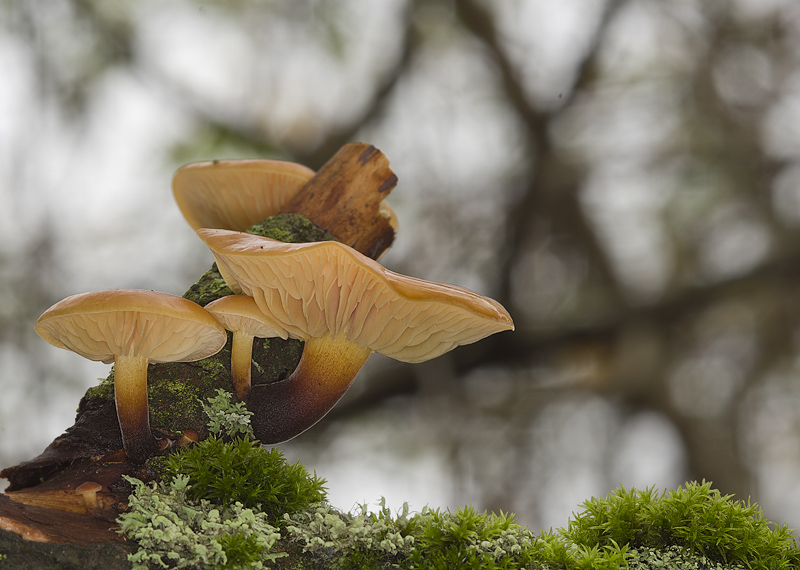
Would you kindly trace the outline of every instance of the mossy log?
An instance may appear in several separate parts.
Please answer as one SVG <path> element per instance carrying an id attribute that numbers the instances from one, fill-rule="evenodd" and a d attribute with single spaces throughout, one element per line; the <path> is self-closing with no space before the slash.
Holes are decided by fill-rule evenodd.
<path id="1" fill-rule="evenodd" d="M 119 539 L 115 533 L 87 531 L 98 519 L 107 530 L 125 506 L 131 488 L 120 476 L 131 475 L 146 481 L 157 477 L 156 462 L 137 467 L 125 458 L 114 401 L 113 370 L 101 384 L 88 390 L 79 403 L 75 424 L 58 437 L 36 458 L 0 471 L 0 476 L 10 481 L 6 496 L 0 496 L 0 528 L 52 542 L 71 542 L 81 544 Z M 253 226 L 249 232 L 288 242 L 302 242 L 337 239 L 376 259 L 394 240 L 395 222 L 381 203 L 396 183 L 396 177 L 388 167 L 388 160 L 373 146 L 362 144 L 349 144 L 344 146 L 292 200 L 290 212 L 280 214 Z M 206 437 L 206 418 L 199 402 L 214 395 L 218 388 L 232 389 L 230 376 L 231 338 L 230 332 L 228 342 L 218 354 L 200 361 L 187 363 L 152 364 L 147 368 L 151 427 L 156 433 L 170 442 L 164 454 L 182 444 L 181 435 L 192 431 L 201 439 Z M 302 356 L 302 342 L 290 339 L 255 339 L 253 349 L 252 380 L 254 385 L 281 381 L 291 374 Z M 232 293 L 213 265 L 183 296 L 201 305 Z M 102 505 L 89 514 L 74 489 L 87 480 L 101 484 Z M 85 518 L 70 519 L 69 523 L 50 525 L 42 523 L 50 510 L 52 521 L 60 520 L 67 513 Z M 18 541 L 0 530 L 0 552 L 7 552 L 3 540 Z"/>

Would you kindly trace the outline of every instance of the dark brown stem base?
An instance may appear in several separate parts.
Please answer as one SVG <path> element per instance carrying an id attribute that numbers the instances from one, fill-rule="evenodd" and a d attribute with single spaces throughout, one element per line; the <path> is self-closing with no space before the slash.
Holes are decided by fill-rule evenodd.
<path id="1" fill-rule="evenodd" d="M 253 386 L 246 401 L 248 409 L 254 413 L 251 422 L 255 437 L 265 444 L 276 444 L 289 440 L 308 429 L 324 417 L 346 392 L 371 353 L 371 350 L 349 342 L 342 335 L 335 338 L 327 335 L 321 338 L 313 338 L 306 341 L 301 360 L 293 374 L 284 381 Z"/>

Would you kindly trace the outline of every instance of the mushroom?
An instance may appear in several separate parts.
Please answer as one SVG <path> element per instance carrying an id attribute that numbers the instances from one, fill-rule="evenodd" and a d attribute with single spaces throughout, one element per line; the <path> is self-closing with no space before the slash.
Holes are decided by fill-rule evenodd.
<path id="1" fill-rule="evenodd" d="M 178 440 L 176 444 L 180 447 L 187 447 L 190 445 L 199 441 L 199 435 L 195 430 L 187 429 L 183 430 L 182 434 Z"/>
<path id="2" fill-rule="evenodd" d="M 102 486 L 96 482 L 88 481 L 78 486 L 75 490 L 76 493 L 83 496 L 85 506 L 88 511 L 98 508 L 97 496 L 97 492 L 101 490 Z"/>
<path id="3" fill-rule="evenodd" d="M 498 302 L 458 286 L 434 283 L 388 271 L 375 261 L 338 242 L 321 242 L 290 244 L 239 232 L 216 229 L 200 229 L 197 233 L 212 251 L 219 267 L 229 286 L 253 297 L 260 310 L 271 318 L 282 338 L 291 337 L 306 341 L 297 370 L 285 381 L 253 386 L 246 402 L 253 413 L 252 423 L 256 437 L 266 443 L 277 443 L 292 438 L 317 422 L 344 394 L 371 353 L 375 351 L 404 362 L 417 363 L 436 357 L 459 345 L 472 343 L 497 332 L 514 329 L 511 317 Z"/>
<path id="4" fill-rule="evenodd" d="M 205 228 L 221 228 L 245 231 L 254 224 L 278 213 L 281 209 L 314 175 L 314 171 L 300 164 L 285 161 L 253 159 L 249 160 L 226 160 L 192 163 L 177 169 L 172 182 L 173 194 L 181 212 L 193 229 Z"/>
<path id="5" fill-rule="evenodd" d="M 270 322 L 269 318 L 259 309 L 253 298 L 243 295 L 229 295 L 208 303 L 205 307 L 226 329 L 232 332 L 231 377 L 236 395 L 241 400 L 245 399 L 251 388 L 251 365 L 253 341 L 254 337 L 264 338 L 281 336 L 282 332 L 280 328 Z"/>
<path id="6" fill-rule="evenodd" d="M 293 162 L 263 159 L 247 159 L 243 160 L 220 160 L 192 163 L 178 169 L 172 179 L 173 195 L 184 217 L 193 229 L 212 228 L 246 231 L 255 224 L 279 213 L 315 174 L 310 168 Z M 396 214 L 386 200 L 381 200 L 378 215 L 389 220 L 389 224 L 396 232 L 398 225 Z"/>
<path id="7" fill-rule="evenodd" d="M 117 289 L 91 292 L 71 296 L 55 304 L 42 314 L 35 324 L 35 330 L 43 339 L 57 347 L 73 351 L 90 360 L 114 363 L 115 400 L 124 449 L 131 460 L 139 464 L 159 450 L 159 444 L 150 431 L 147 392 L 147 363 L 188 362 L 205 358 L 218 352 L 228 339 L 225 330 L 213 316 L 195 303 L 174 295 L 144 290 Z"/>

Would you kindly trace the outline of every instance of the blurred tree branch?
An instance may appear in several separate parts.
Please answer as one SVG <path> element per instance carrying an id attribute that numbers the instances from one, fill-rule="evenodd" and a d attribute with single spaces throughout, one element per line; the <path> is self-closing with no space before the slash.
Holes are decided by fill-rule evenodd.
<path id="1" fill-rule="evenodd" d="M 565 165 L 552 143 L 549 128 L 562 110 L 569 107 L 582 89 L 590 88 L 590 79 L 593 75 L 599 46 L 611 21 L 623 2 L 616 0 L 606 2 L 602 16 L 596 27 L 589 46 L 577 67 L 572 90 L 562 94 L 559 108 L 545 111 L 537 109 L 526 92 L 514 67 L 495 29 L 494 18 L 490 10 L 474 0 L 457 0 L 456 5 L 457 13 L 465 28 L 482 41 L 498 69 L 509 104 L 526 127 L 526 150 L 530 156 L 529 164 L 531 171 L 527 179 L 523 196 L 508 213 L 506 226 L 507 238 L 500 253 L 503 257 L 499 295 L 504 303 L 511 305 L 510 282 L 513 267 L 518 263 L 537 222 L 546 218 L 553 226 L 552 233 L 568 233 L 580 242 L 606 286 L 610 302 L 615 306 L 624 306 L 624 298 L 604 250 L 582 212 L 577 197 L 584 176 L 574 166 Z"/>

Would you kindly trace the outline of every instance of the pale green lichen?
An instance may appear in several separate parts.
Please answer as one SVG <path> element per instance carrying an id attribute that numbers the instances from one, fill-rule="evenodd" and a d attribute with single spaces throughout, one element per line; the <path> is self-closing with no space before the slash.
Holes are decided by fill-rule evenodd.
<path id="1" fill-rule="evenodd" d="M 280 537 L 278 530 L 267 522 L 266 515 L 237 503 L 221 508 L 205 500 L 194 501 L 187 498 L 188 478 L 177 476 L 167 485 L 154 483 L 147 485 L 140 480 L 125 476 L 134 487 L 134 492 L 129 498 L 131 510 L 120 517 L 121 531 L 139 544 L 139 550 L 128 557 L 135 570 L 147 570 L 152 567 L 217 569 L 246 567 L 257 569 L 286 554 L 271 550 Z"/>
<path id="2" fill-rule="evenodd" d="M 332 556 L 329 567 L 342 569 L 399 567 L 406 568 L 501 568 L 510 569 L 531 567 L 540 555 L 543 547 L 528 530 L 515 524 L 512 516 L 478 513 L 471 507 L 462 508 L 453 513 L 425 508 L 420 513 L 410 514 L 407 503 L 396 516 L 390 512 L 382 498 L 378 513 L 369 512 L 364 504 L 357 513 L 342 513 L 329 506 L 285 516 L 286 528 L 290 539 L 300 545 L 304 553 L 319 557 Z"/>
<path id="3" fill-rule="evenodd" d="M 746 566 L 739 564 L 726 564 L 714 562 L 703 556 L 692 555 L 688 551 L 675 546 L 662 549 L 646 548 L 646 547 L 630 550 L 627 560 L 627 570 L 746 570 Z"/>
<path id="4" fill-rule="evenodd" d="M 403 512 L 395 518 L 385 512 L 385 500 L 381 500 L 382 511 L 378 515 L 368 512 L 366 504 L 361 506 L 361 512 L 355 515 L 341 512 L 327 505 L 323 505 L 311 511 L 303 511 L 291 516 L 285 514 L 286 529 L 290 537 L 301 545 L 304 552 L 313 552 L 321 550 L 330 550 L 342 555 L 354 551 L 375 550 L 379 555 L 392 556 L 411 553 L 415 537 L 403 534 L 410 521 L 408 503 L 404 504 Z"/>
<path id="5" fill-rule="evenodd" d="M 201 401 L 201 405 L 208 418 L 208 431 L 216 437 L 222 437 L 226 435 L 230 437 L 242 437 L 246 439 L 254 439 L 254 434 L 250 422 L 253 413 L 247 409 L 245 402 L 233 402 L 233 397 L 231 393 L 218 388 L 216 396 L 208 399 L 208 403 Z"/>

